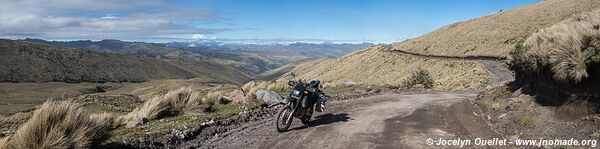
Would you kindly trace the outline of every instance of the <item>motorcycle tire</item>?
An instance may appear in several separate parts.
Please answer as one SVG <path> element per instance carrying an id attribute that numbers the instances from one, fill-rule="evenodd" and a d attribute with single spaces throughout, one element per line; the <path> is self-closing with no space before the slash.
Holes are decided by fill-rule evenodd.
<path id="1" fill-rule="evenodd" d="M 287 130 L 291 125 L 293 118 L 293 117 L 288 119 L 288 118 L 293 112 L 292 108 L 290 106 L 287 106 L 283 107 L 278 111 L 277 116 L 275 120 L 275 124 L 278 132 L 282 132 L 287 131 Z"/>

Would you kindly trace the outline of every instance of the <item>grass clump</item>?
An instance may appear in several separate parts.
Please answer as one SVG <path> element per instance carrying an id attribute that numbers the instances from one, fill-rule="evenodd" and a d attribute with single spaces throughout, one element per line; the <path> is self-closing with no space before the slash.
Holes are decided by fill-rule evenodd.
<path id="1" fill-rule="evenodd" d="M 522 117 L 517 120 L 517 123 L 522 126 L 531 126 L 535 124 L 536 120 L 537 119 L 533 116 L 527 115 L 523 117 Z"/>
<path id="2" fill-rule="evenodd" d="M 138 118 L 146 118 L 150 120 L 164 117 L 168 116 L 184 114 L 191 111 L 196 108 L 202 103 L 197 92 L 193 92 L 190 88 L 181 88 L 181 89 L 170 91 L 164 95 L 153 97 L 148 100 L 141 106 L 135 109 L 131 112 L 119 118 L 119 123 L 123 124 L 133 119 Z"/>
<path id="3" fill-rule="evenodd" d="M 401 86 L 406 89 L 410 89 L 413 88 L 418 85 L 422 85 L 423 87 L 424 88 L 429 89 L 433 88 L 434 82 L 433 78 L 431 77 L 429 72 L 427 70 L 420 68 L 417 69 L 417 70 L 410 74 L 410 76 L 404 79 L 402 82 Z"/>
<path id="4" fill-rule="evenodd" d="M 112 117 L 107 114 L 95 115 L 91 116 L 84 114 L 76 104 L 69 102 L 47 101 L 35 110 L 31 118 L 26 122 L 11 136 L 6 139 L 4 143 L 0 143 L 0 148 L 20 149 L 41 148 L 88 148 L 95 145 L 108 138 L 110 130 L 112 129 Z"/>
<path id="5" fill-rule="evenodd" d="M 515 58 L 522 59 L 523 63 L 527 65 L 535 72 L 543 72 L 546 68 L 552 71 L 554 80 L 565 82 L 573 82 L 577 83 L 590 76 L 590 68 L 600 63 L 600 10 L 590 12 L 576 16 L 558 23 L 548 28 L 540 30 L 529 37 L 523 44 L 524 56 Z"/>

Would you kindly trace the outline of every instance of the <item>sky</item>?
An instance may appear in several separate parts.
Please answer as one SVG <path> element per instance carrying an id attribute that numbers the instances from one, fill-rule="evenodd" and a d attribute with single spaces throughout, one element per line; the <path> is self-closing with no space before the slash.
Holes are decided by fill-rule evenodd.
<path id="1" fill-rule="evenodd" d="M 36 38 L 48 40 L 91 40 L 114 39 L 129 41 L 160 42 L 187 41 L 210 41 L 254 43 L 307 42 L 391 43 L 419 36 L 449 24 L 492 14 L 496 12 L 538 2 L 543 0 L 416 0 L 412 1 L 396 0 L 203 0 L 134 0 L 130 1 L 118 0 L 0 0 L 0 38 L 18 39 L 29 38 Z"/>

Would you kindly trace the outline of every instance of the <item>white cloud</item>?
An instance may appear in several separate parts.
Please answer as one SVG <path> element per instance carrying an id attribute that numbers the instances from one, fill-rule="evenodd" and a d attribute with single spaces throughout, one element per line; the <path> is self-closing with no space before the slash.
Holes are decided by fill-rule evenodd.
<path id="1" fill-rule="evenodd" d="M 229 30 L 225 28 L 204 28 L 178 23 L 183 22 L 201 23 L 204 22 L 218 22 L 219 20 L 211 11 L 202 9 L 195 9 L 173 6 L 162 0 L 148 0 L 125 4 L 120 0 L 57 0 L 50 2 L 35 0 L 10 0 L 2 2 L 0 8 L 0 38 L 38 38 L 62 40 L 81 39 L 105 39 L 142 40 L 175 37 L 183 35 L 189 35 L 190 32 L 202 34 L 213 34 Z"/>
<path id="2" fill-rule="evenodd" d="M 101 17 L 100 19 L 107 20 L 113 19 L 117 19 L 119 17 L 111 16 L 103 16 L 105 17 Z"/>
<path id="3" fill-rule="evenodd" d="M 197 40 L 207 39 L 206 38 L 204 35 L 200 34 L 193 34 L 191 38 Z"/>
<path id="4" fill-rule="evenodd" d="M 212 36 L 213 37 L 208 37 L 202 34 L 193 34 L 191 37 L 191 39 L 196 40 L 206 40 L 208 39 L 212 40 L 217 39 L 216 37 Z"/>

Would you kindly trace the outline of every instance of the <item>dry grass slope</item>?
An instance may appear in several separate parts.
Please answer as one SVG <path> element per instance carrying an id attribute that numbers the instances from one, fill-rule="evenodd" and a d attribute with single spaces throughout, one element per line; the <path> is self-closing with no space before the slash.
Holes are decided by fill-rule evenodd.
<path id="1" fill-rule="evenodd" d="M 15 134 L 7 138 L 6 142 L 0 148 L 15 149 L 50 148 L 88 148 L 99 143 L 108 137 L 108 132 L 110 131 L 112 123 L 112 117 L 107 114 L 91 116 L 83 114 L 76 104 L 69 102 L 48 101 L 35 110 L 33 116 L 17 130 Z"/>
<path id="2" fill-rule="evenodd" d="M 590 67 L 600 62 L 597 58 L 600 56 L 600 10 L 574 16 L 548 28 L 543 29 L 529 37 L 523 44 L 524 56 L 516 56 L 516 58 L 524 58 L 523 62 L 527 62 L 533 71 L 540 72 L 547 68 L 551 69 L 555 80 L 566 82 L 578 82 L 588 77 Z"/>
<path id="3" fill-rule="evenodd" d="M 341 85 L 350 80 L 359 84 L 371 84 L 382 85 L 387 84 L 395 86 L 400 86 L 403 80 L 419 68 L 423 68 L 429 72 L 435 83 L 432 89 L 439 90 L 450 90 L 475 89 L 483 87 L 489 83 L 489 78 L 486 73 L 485 66 L 481 63 L 476 61 L 454 60 L 429 59 L 406 55 L 386 51 L 384 46 L 379 45 L 358 51 L 337 59 L 327 60 L 322 62 L 318 65 L 303 69 L 299 69 L 295 78 L 283 78 L 279 80 L 283 82 L 290 79 L 301 79 L 308 80 L 317 79 L 321 80 L 324 86 L 336 86 Z"/>
<path id="4" fill-rule="evenodd" d="M 515 45 L 539 29 L 550 26 L 573 15 L 588 12 L 600 8 L 600 1 L 596 0 L 546 0 L 541 2 L 513 9 L 466 21 L 456 23 L 449 25 L 417 38 L 402 42 L 396 43 L 392 46 L 396 49 L 408 51 L 424 54 L 429 54 L 451 56 L 489 56 L 506 57 Z"/>

